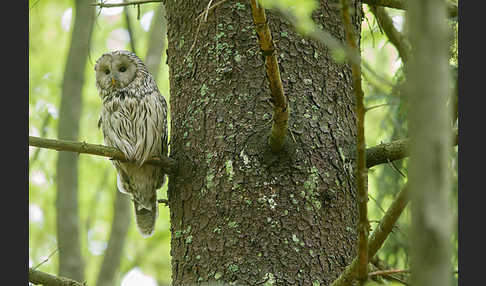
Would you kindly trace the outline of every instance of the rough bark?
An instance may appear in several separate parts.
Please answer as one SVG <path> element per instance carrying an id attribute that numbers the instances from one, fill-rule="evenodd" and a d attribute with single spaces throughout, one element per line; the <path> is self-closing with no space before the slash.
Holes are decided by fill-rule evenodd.
<path id="1" fill-rule="evenodd" d="M 268 20 L 276 45 L 282 81 L 292 113 L 284 149 L 279 155 L 272 153 L 268 144 L 272 110 L 269 88 L 248 2 L 227 1 L 210 10 L 205 23 L 194 19 L 207 8 L 207 1 L 166 1 L 168 29 L 168 57 L 171 91 L 171 157 L 181 164 L 179 175 L 170 177 L 168 193 L 171 217 L 171 248 L 173 285 L 182 285 L 204 281 L 220 281 L 254 285 L 267 282 L 282 285 L 327 285 L 339 275 L 357 253 L 357 200 L 354 174 L 356 145 L 355 101 L 352 91 L 351 69 L 347 64 L 335 64 L 328 49 L 312 40 L 302 38 L 278 15 L 267 10 Z M 320 6 L 312 17 L 344 44 L 344 32 L 338 7 L 322 0 Z M 360 34 L 361 14 L 360 3 L 353 1 L 352 21 L 356 36 Z M 194 48 L 186 58 L 198 30 L 199 36 Z"/>
<path id="2" fill-rule="evenodd" d="M 451 139 L 450 107 L 447 107 L 446 102 L 451 91 L 449 87 L 450 77 L 448 51 L 448 36 L 446 18 L 446 6 L 444 1 L 438 0 L 423 1 L 419 0 L 409 0 L 409 6 L 408 21 L 413 55 L 410 61 L 410 71 L 408 75 L 409 101 L 409 131 L 411 136 L 410 147 L 409 183 L 412 200 L 412 216 L 411 255 L 412 284 L 416 286 L 429 285 L 452 285 L 451 270 L 452 234 L 451 195 L 450 168 L 449 164 Z"/>
<path id="3" fill-rule="evenodd" d="M 80 250 L 78 203 L 78 155 L 71 152 L 59 152 L 57 164 L 57 197 L 56 201 L 57 221 L 57 239 L 59 250 L 59 275 L 71 278 L 78 281 L 84 281 L 84 264 Z M 94 20 L 95 10 L 93 6 L 87 5 L 85 1 L 77 0 L 75 4 L 75 10 L 74 23 L 70 47 L 66 63 L 62 87 L 62 95 L 59 113 L 58 139 L 74 140 L 78 139 L 79 124 L 82 102 L 81 98 L 84 81 L 85 68 L 88 56 L 89 46 Z"/>

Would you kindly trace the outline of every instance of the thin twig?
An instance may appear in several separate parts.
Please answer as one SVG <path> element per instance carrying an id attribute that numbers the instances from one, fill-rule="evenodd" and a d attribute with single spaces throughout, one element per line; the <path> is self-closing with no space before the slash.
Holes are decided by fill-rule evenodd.
<path id="1" fill-rule="evenodd" d="M 209 0 L 207 7 L 205 10 L 204 15 L 205 15 L 204 17 L 204 21 L 207 22 L 208 12 L 209 14 L 209 9 L 213 1 L 214 0 Z"/>
<path id="2" fill-rule="evenodd" d="M 386 213 L 386 212 L 383 208 L 375 198 L 369 194 L 367 195 L 373 200 L 380 210 L 384 213 Z M 372 220 L 369 220 L 369 222 L 372 222 Z"/>
<path id="3" fill-rule="evenodd" d="M 388 162 L 392 167 L 393 171 L 394 170 L 400 175 L 404 178 L 406 177 L 395 164 L 394 161 L 392 161 L 388 160 Z"/>
<path id="4" fill-rule="evenodd" d="M 37 5 L 37 3 L 41 0 L 38 0 L 34 2 L 31 6 L 30 8 L 29 6 L 29 11 Z"/>
<path id="5" fill-rule="evenodd" d="M 361 74 L 361 67 L 360 63 L 350 62 L 353 79 L 353 85 L 356 101 L 357 146 L 357 157 L 356 180 L 358 199 L 359 218 L 358 229 L 358 255 L 357 278 L 362 286 L 367 279 L 368 267 L 368 237 L 370 228 L 367 215 L 368 213 L 367 209 L 368 195 L 366 180 L 367 176 L 366 159 L 366 153 L 364 129 L 364 123 L 365 109 L 363 101 L 364 94 L 362 89 Z M 347 0 L 341 0 L 342 9 L 341 9 L 347 44 L 355 53 L 359 53 L 358 42 L 351 21 L 351 17 L 349 11 L 350 8 Z"/>
<path id="6" fill-rule="evenodd" d="M 32 267 L 32 270 L 36 270 L 38 268 L 43 264 L 49 260 L 59 249 L 60 248 L 56 248 L 52 253 L 48 255 L 48 257 L 38 264 L 36 266 Z"/>
<path id="7" fill-rule="evenodd" d="M 260 47 L 265 59 L 265 67 L 274 106 L 273 121 L 269 142 L 272 152 L 278 152 L 282 150 L 284 145 L 284 142 L 288 127 L 288 122 L 290 115 L 289 107 L 287 101 L 283 88 L 276 54 L 276 49 L 272 37 L 271 32 L 268 25 L 264 7 L 260 4 L 259 6 L 256 0 L 250 0 L 251 6 L 252 14 L 255 25 L 255 29 L 258 35 L 259 43 Z"/>
<path id="8" fill-rule="evenodd" d="M 223 3 L 228 0 L 223 0 L 217 3 L 210 7 L 211 4 L 213 0 L 210 0 L 206 9 L 202 12 L 199 15 L 195 20 L 198 20 L 199 18 L 199 23 L 197 27 L 193 42 L 189 50 L 185 56 L 184 59 L 185 62 L 194 48 L 196 44 L 198 35 L 199 35 L 199 31 L 203 21 L 204 19 L 204 22 L 207 22 L 207 18 L 209 11 L 210 10 Z M 204 14 L 204 18 L 200 18 L 203 16 Z"/>
<path id="9" fill-rule="evenodd" d="M 200 17 L 204 16 L 204 21 L 207 21 L 207 18 L 209 11 L 213 9 L 221 4 L 222 4 L 228 0 L 221 0 L 210 7 L 208 6 L 209 7 L 202 12 L 195 18 L 197 19 L 202 18 Z M 212 0 L 211 1 L 212 3 Z"/>
<path id="10" fill-rule="evenodd" d="M 51 149 L 59 151 L 67 151 L 101 156 L 106 157 L 121 161 L 129 161 L 121 151 L 116 148 L 107 146 L 66 140 L 61 140 L 41 138 L 32 136 L 29 136 L 29 146 Z M 165 156 L 158 158 L 154 157 L 144 162 L 144 164 L 148 164 L 160 166 L 166 174 L 174 174 L 176 171 L 176 164 L 174 160 Z"/>
<path id="11" fill-rule="evenodd" d="M 365 108 L 365 112 L 367 112 L 373 109 L 389 105 L 391 105 L 391 103 L 383 103 L 385 104 L 380 104 L 369 107 L 367 107 Z"/>
<path id="12" fill-rule="evenodd" d="M 376 256 L 371 259 L 371 265 L 375 271 L 382 271 L 390 268 L 385 262 L 381 260 Z M 383 278 L 387 280 L 396 281 L 401 283 L 405 285 L 409 285 L 409 284 L 406 280 L 405 282 L 406 276 L 405 278 L 404 274 L 398 273 L 394 273 L 396 274 L 386 274 L 382 275 Z"/>
<path id="13" fill-rule="evenodd" d="M 125 6 L 134 5 L 144 4 L 151 3 L 160 3 L 164 1 L 160 0 L 141 0 L 139 1 L 129 1 L 121 3 L 105 3 L 99 2 L 101 3 L 94 3 L 90 5 L 94 6 L 98 6 L 101 8 L 121 7 Z"/>

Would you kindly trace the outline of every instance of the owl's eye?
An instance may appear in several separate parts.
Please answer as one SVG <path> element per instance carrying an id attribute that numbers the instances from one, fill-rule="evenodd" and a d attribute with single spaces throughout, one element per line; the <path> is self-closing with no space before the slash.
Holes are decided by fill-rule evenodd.
<path id="1" fill-rule="evenodd" d="M 125 72 L 126 71 L 126 67 L 124 66 L 123 66 L 119 68 L 120 73 L 121 72 Z"/>
<path id="2" fill-rule="evenodd" d="M 110 70 L 109 69 L 105 69 L 105 73 L 106 75 L 110 74 Z"/>

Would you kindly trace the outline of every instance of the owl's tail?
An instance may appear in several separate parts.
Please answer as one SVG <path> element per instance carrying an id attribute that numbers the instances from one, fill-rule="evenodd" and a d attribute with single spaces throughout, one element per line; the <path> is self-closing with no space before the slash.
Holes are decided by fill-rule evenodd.
<path id="1" fill-rule="evenodd" d="M 137 227 L 142 236 L 147 237 L 151 236 L 153 234 L 155 227 L 155 223 L 158 213 L 158 206 L 156 197 L 155 196 L 151 204 L 151 209 L 146 208 L 140 204 L 135 201 L 134 200 L 135 215 Z"/>

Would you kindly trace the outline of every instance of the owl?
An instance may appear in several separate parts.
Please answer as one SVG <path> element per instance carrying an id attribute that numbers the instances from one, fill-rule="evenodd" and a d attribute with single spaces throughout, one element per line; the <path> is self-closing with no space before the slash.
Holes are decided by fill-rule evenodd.
<path id="1" fill-rule="evenodd" d="M 140 58 L 130 51 L 113 51 L 104 54 L 97 60 L 95 65 L 96 85 L 102 104 L 100 117 L 98 125 L 102 130 L 105 144 L 119 149 L 129 161 L 122 162 L 117 160 L 112 161 L 117 173 L 117 186 L 119 191 L 130 195 L 134 205 L 136 222 L 139 232 L 145 237 L 152 235 L 154 230 L 158 209 L 156 190 L 162 186 L 165 180 L 165 176 L 160 167 L 143 163 L 152 157 L 160 157 L 168 154 L 167 131 L 167 105 L 165 99 L 159 91 L 155 81 Z"/>

